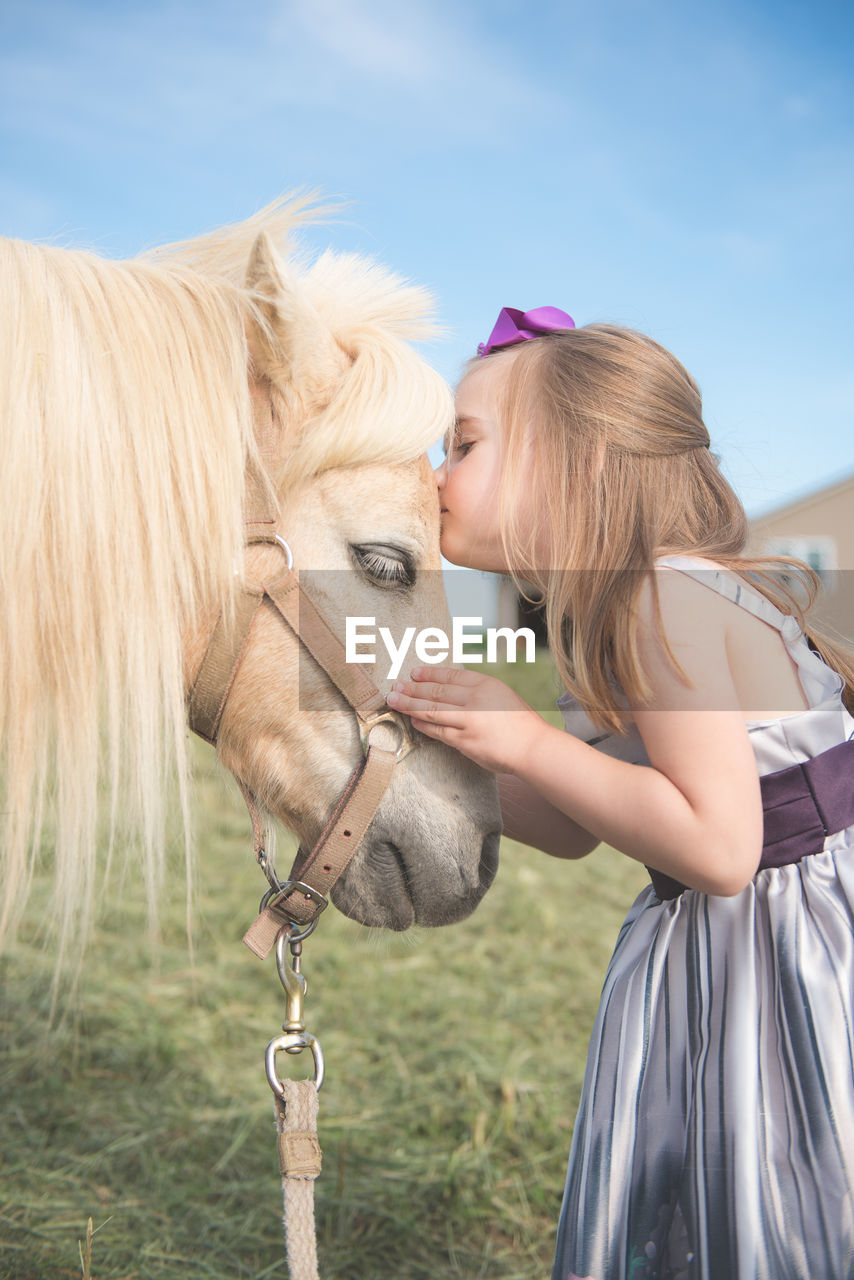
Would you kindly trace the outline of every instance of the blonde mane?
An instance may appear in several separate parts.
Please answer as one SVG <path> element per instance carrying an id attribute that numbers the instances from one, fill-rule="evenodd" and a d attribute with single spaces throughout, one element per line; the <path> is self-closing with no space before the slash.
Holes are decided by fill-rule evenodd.
<path id="1" fill-rule="evenodd" d="M 174 795 L 188 832 L 188 777 L 181 637 L 203 608 L 229 599 L 241 540 L 245 459 L 255 451 L 248 380 L 248 331 L 270 329 L 268 298 L 245 286 L 247 263 L 260 232 L 278 241 L 315 214 L 299 201 L 279 202 L 235 227 L 128 261 L 110 262 L 84 252 L 0 240 L 3 320 L 0 353 L 4 406 L 0 435 L 0 714 L 0 837 L 4 894 L 0 939 L 9 932 L 31 887 L 38 845 L 49 819 L 56 887 L 55 942 L 61 955 L 74 935 L 85 936 L 91 920 L 102 799 L 108 819 L 106 843 L 110 851 L 135 842 L 152 907 L 162 874 L 166 809 Z M 326 254 L 313 264 L 281 267 L 289 285 L 281 305 L 290 317 L 297 346 L 305 325 L 323 330 L 346 359 L 325 388 L 307 349 L 299 360 L 282 351 L 282 393 L 294 414 L 286 420 L 276 481 L 282 487 L 332 467 L 408 460 L 423 452 L 445 429 L 449 402 L 445 387 L 408 348 L 405 339 L 428 336 L 428 298 L 369 262 Z"/>

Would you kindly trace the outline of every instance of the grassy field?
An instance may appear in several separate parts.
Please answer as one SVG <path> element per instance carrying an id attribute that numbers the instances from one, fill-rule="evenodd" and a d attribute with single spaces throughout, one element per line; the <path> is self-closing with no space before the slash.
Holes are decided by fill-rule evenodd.
<path id="1" fill-rule="evenodd" d="M 328 1065 L 319 1121 L 325 1171 L 315 1187 L 323 1280 L 539 1280 L 548 1275 L 567 1155 L 589 1033 L 609 953 L 625 910 L 644 880 L 644 872 L 605 848 L 579 863 L 560 862 L 505 840 L 497 884 L 471 919 L 450 929 L 395 936 L 367 931 L 329 910 L 305 949 L 308 1027 L 322 1042 Z M 50 951 L 22 942 L 2 961 L 0 996 L 0 1273 L 3 1280 L 51 1280 L 88 1274 L 92 1280 L 157 1280 L 285 1276 L 271 1097 L 262 1065 L 265 1044 L 279 1032 L 285 1004 L 273 961 L 259 962 L 239 943 L 264 884 L 252 857 L 246 811 L 200 744 L 196 810 L 200 873 L 194 959 L 188 957 L 181 867 L 163 906 L 160 940 L 150 945 L 139 885 L 110 886 L 74 1002 L 60 1026 L 49 1024 Z M 521 672 L 525 690 L 540 707 L 551 698 L 549 672 Z M 92 1217 L 91 1266 L 84 1268 L 78 1251 Z"/>

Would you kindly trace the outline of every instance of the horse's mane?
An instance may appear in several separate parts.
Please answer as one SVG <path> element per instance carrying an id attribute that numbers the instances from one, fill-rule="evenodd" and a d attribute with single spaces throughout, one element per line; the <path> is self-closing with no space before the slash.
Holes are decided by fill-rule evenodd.
<path id="1" fill-rule="evenodd" d="M 4 404 L 0 432 L 0 758 L 3 783 L 0 828 L 4 904 L 0 937 L 7 933 L 31 887 L 37 848 L 49 821 L 57 892 L 51 933 L 60 953 L 89 928 L 95 880 L 99 800 L 106 782 L 109 850 L 134 837 L 152 905 L 162 871 L 166 806 L 174 794 L 188 832 L 188 777 L 181 635 L 206 604 L 230 599 L 235 556 L 242 543 L 242 485 L 246 455 L 255 449 L 247 372 L 247 325 L 266 323 L 262 301 L 244 286 L 250 251 L 260 231 L 279 241 L 312 215 L 304 201 L 278 202 L 245 223 L 127 261 L 109 261 L 85 252 L 0 240 L 0 369 Z M 278 464 L 281 485 L 332 467 L 407 460 L 424 451 L 446 426 L 447 394 L 441 382 L 416 358 L 403 339 L 426 336 L 427 297 L 360 259 L 325 254 L 314 263 L 285 267 L 296 325 L 302 309 L 325 327 L 351 360 L 310 423 L 300 424 Z"/>

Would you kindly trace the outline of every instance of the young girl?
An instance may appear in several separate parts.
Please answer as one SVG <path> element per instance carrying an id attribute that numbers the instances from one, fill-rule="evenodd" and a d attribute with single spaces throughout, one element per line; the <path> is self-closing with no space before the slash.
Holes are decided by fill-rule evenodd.
<path id="1" fill-rule="evenodd" d="M 617 940 L 592 1037 L 559 1228 L 554 1280 L 852 1280 L 854 1261 L 854 721 L 843 701 L 854 681 L 852 656 L 803 622 L 817 583 L 804 566 L 746 557 L 747 519 L 709 449 L 697 386 L 673 356 L 642 335 L 600 324 L 577 329 L 566 314 L 546 307 L 531 313 L 506 311 L 459 387 L 457 429 L 437 478 L 443 514 L 442 551 L 454 563 L 507 573 L 544 591 L 551 650 L 568 693 L 560 699 L 568 734 L 549 725 L 501 682 L 469 670 L 416 668 L 389 699 L 420 729 L 498 773 L 507 834 L 561 857 L 581 857 L 603 840 L 649 867 L 653 883 L 638 896 Z"/>

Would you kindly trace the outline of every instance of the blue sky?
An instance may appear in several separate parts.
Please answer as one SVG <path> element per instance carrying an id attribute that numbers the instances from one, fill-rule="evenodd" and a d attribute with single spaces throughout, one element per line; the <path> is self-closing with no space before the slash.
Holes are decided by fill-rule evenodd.
<path id="1" fill-rule="evenodd" d="M 581 323 L 606 319 L 644 329 L 677 353 L 702 386 L 713 443 L 750 512 L 765 509 L 854 470 L 852 227 L 854 223 L 854 7 L 849 3 L 695 3 L 691 0 L 541 0 L 471 0 L 211 0 L 207 3 L 2 0 L 0 15 L 0 233 L 89 247 L 116 257 L 242 218 L 283 191 L 308 186 L 351 202 L 343 218 L 308 232 L 308 245 L 365 252 L 434 291 L 449 337 L 427 353 L 449 380 L 490 329 L 500 306 L 560 305 Z"/>

